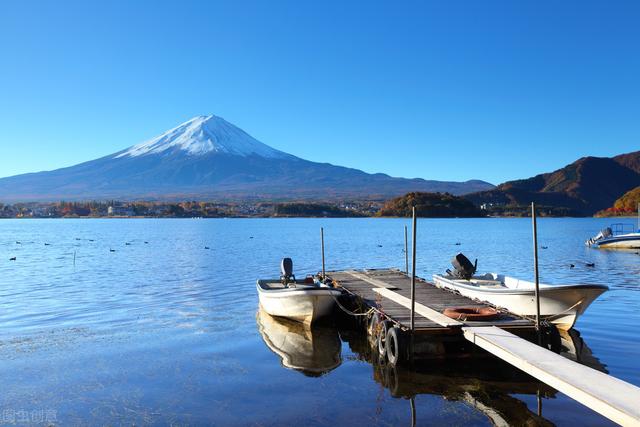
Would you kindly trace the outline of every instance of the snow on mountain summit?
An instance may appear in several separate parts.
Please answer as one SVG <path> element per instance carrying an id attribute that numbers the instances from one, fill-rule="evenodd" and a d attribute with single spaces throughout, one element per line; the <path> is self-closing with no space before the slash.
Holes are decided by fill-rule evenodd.
<path id="1" fill-rule="evenodd" d="M 267 158 L 283 158 L 292 156 L 268 146 L 257 140 L 239 128 L 219 117 L 212 115 L 198 116 L 150 140 L 133 146 L 115 156 L 116 158 L 127 157 L 135 157 L 178 150 L 190 156 L 198 156 L 213 153 L 221 153 L 242 156 L 256 155 Z"/>

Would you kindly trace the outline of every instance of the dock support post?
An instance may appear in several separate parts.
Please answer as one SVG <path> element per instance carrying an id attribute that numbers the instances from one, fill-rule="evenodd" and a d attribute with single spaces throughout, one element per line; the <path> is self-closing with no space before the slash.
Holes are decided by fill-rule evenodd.
<path id="1" fill-rule="evenodd" d="M 540 316 L 539 282 L 538 254 L 537 233 L 537 222 L 535 204 L 533 201 L 531 204 L 531 211 L 533 231 L 534 268 L 535 284 L 535 294 L 536 314 L 536 318 L 535 325 L 538 337 L 538 344 L 541 344 Z"/>
<path id="2" fill-rule="evenodd" d="M 322 226 L 320 231 L 321 237 L 321 245 L 322 265 L 322 278 L 324 281 L 325 275 L 325 260 L 324 241 L 324 237 L 323 228 Z"/>
<path id="3" fill-rule="evenodd" d="M 404 248 L 405 256 L 405 274 L 408 275 L 409 273 L 409 264 L 408 243 L 408 232 L 406 224 L 404 227 L 404 232 L 405 244 Z"/>
<path id="4" fill-rule="evenodd" d="M 415 397 L 411 397 L 410 399 L 411 413 L 411 427 L 415 427 L 416 425 L 416 414 L 415 401 Z"/>
<path id="5" fill-rule="evenodd" d="M 412 221 L 412 263 L 411 286 L 411 315 L 410 319 L 411 335 L 410 358 L 413 360 L 414 341 L 415 319 L 415 289 L 416 267 L 416 227 L 417 223 L 416 216 L 416 209 L 413 205 L 412 212 L 413 216 Z"/>

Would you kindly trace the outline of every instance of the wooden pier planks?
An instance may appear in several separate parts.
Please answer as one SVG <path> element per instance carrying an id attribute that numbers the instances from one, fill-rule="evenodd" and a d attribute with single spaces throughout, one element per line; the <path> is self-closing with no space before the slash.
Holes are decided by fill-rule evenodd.
<path id="1" fill-rule="evenodd" d="M 416 302 L 415 305 L 415 313 L 428 319 L 444 327 L 459 327 L 464 324 L 451 318 L 420 303 Z M 388 289 L 379 288 L 377 289 L 373 289 L 374 292 L 378 293 L 384 297 L 393 301 L 405 307 L 410 308 L 412 300 Z"/>
<path id="2" fill-rule="evenodd" d="M 380 310 L 394 321 L 404 327 L 409 329 L 410 323 L 410 312 L 409 305 L 405 303 L 410 297 L 410 278 L 405 274 L 397 270 L 384 269 L 382 270 L 352 270 L 327 272 L 329 276 L 347 291 L 363 299 L 365 303 Z M 471 307 L 486 307 L 487 305 L 463 296 L 448 290 L 439 288 L 421 279 L 416 279 L 416 302 L 438 314 L 448 307 L 460 306 Z M 433 331 L 459 333 L 458 325 L 453 324 L 456 320 L 447 318 L 452 322 L 449 326 L 442 326 L 443 319 L 439 322 L 433 320 L 433 316 L 424 316 L 417 312 L 415 319 L 416 332 L 426 332 Z M 503 314 L 499 320 L 484 322 L 473 322 L 474 325 L 498 325 L 502 327 L 510 327 L 530 329 L 534 324 L 530 321 L 513 315 Z M 394 293 L 381 294 L 381 290 L 387 290 Z"/>
<path id="3" fill-rule="evenodd" d="M 623 425 L 636 426 L 640 425 L 640 388 L 611 376 L 570 360 L 497 327 L 462 327 L 466 339 L 554 388 L 617 423 Z"/>

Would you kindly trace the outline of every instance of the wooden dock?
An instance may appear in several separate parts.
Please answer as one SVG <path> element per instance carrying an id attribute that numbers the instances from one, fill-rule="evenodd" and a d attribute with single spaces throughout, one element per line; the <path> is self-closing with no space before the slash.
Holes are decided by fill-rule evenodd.
<path id="1" fill-rule="evenodd" d="M 491 353 L 617 423 L 623 425 L 640 426 L 640 388 L 586 366 L 567 359 L 545 348 L 532 343 L 508 331 L 534 330 L 534 322 L 503 310 L 497 319 L 483 322 L 468 322 L 455 320 L 443 315 L 442 311 L 449 307 L 484 307 L 489 305 L 467 298 L 449 290 L 439 288 L 425 280 L 416 278 L 415 301 L 415 322 L 414 337 L 438 335 L 458 335 L 462 340 L 466 340 Z M 410 329 L 411 307 L 411 280 L 406 274 L 394 269 L 378 270 L 336 271 L 326 273 L 337 286 L 341 287 L 367 309 L 376 313 L 377 318 L 382 318 L 398 332 L 406 335 Z M 379 343 L 386 331 L 386 326 L 369 333 L 378 334 L 373 341 Z"/>
<path id="2" fill-rule="evenodd" d="M 398 326 L 406 330 L 410 329 L 410 304 L 411 282 L 409 277 L 403 272 L 393 269 L 377 270 L 341 271 L 326 272 L 328 276 L 348 293 L 359 298 L 367 305 L 381 312 Z M 452 307 L 488 307 L 488 305 L 471 299 L 446 289 L 439 288 L 421 278 L 416 278 L 416 301 L 415 334 L 449 333 L 460 334 L 462 326 L 497 326 L 508 329 L 520 329 L 533 330 L 535 326 L 532 321 L 502 310 L 500 316 L 495 320 L 483 322 L 463 322 L 455 320 L 441 314 L 444 309 Z"/>

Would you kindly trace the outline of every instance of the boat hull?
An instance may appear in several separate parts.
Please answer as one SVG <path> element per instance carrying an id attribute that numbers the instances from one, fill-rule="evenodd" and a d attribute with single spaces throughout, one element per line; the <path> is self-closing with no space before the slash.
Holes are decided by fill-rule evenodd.
<path id="1" fill-rule="evenodd" d="M 577 319 L 588 307 L 594 300 L 608 289 L 605 285 L 560 285 L 556 286 L 544 285 L 540 287 L 540 313 L 542 318 L 556 325 L 559 329 L 568 330 L 573 327 Z M 467 297 L 486 302 L 498 307 L 506 309 L 515 314 L 533 318 L 536 314 L 535 293 L 534 289 L 483 289 L 476 286 L 464 285 L 441 276 L 435 275 L 434 279 L 436 286 L 454 290 Z"/>
<path id="2" fill-rule="evenodd" d="M 286 318 L 307 324 L 312 324 L 330 316 L 333 310 L 336 298 L 341 295 L 341 291 L 330 288 L 322 288 L 318 287 L 310 288 L 292 288 L 272 290 L 265 290 L 258 282 L 257 286 L 260 305 L 265 312 L 273 316 Z"/>
<path id="3" fill-rule="evenodd" d="M 633 236 L 617 236 L 610 238 L 600 240 L 593 244 L 593 247 L 605 249 L 636 249 L 640 248 L 640 234 L 637 234 Z"/>

